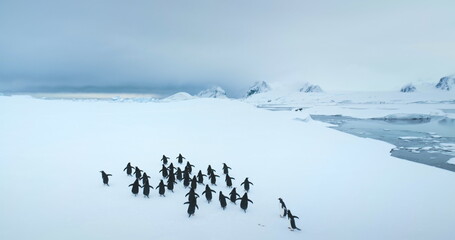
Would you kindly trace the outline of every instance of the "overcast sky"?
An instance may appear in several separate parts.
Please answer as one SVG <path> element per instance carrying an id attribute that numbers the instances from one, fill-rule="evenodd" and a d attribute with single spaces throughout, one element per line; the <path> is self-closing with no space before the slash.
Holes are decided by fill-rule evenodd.
<path id="1" fill-rule="evenodd" d="M 427 81 L 436 83 L 440 77 L 455 73 L 455 1 L 419 0 L 393 1 L 337 0 L 332 1 L 240 0 L 165 0 L 161 1 L 143 0 L 112 0 L 42 1 L 0 0 L 0 91 L 115 91 L 120 92 L 151 91 L 164 94 L 179 91 L 195 93 L 204 88 L 216 85 L 224 87 L 230 96 L 242 95 L 253 82 L 262 80 L 278 85 L 298 86 L 305 82 L 317 83 L 326 91 L 345 90 L 394 90 L 409 82 Z"/>

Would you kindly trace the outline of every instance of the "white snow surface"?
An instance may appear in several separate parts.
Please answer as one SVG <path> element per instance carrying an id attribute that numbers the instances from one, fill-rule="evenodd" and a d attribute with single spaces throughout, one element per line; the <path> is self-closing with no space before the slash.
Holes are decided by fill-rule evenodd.
<path id="1" fill-rule="evenodd" d="M 1 120 L 0 129 L 0 239 L 200 239 L 380 239 L 453 239 L 453 228 L 455 193 L 453 172 L 391 157 L 388 151 L 395 146 L 379 141 L 357 137 L 328 128 L 322 123 L 310 119 L 306 111 L 275 112 L 263 110 L 237 100 L 209 99 L 194 99 L 185 101 L 140 103 L 130 102 L 94 102 L 32 99 L 28 97 L 0 97 Z M 173 193 L 166 193 L 166 197 L 159 197 L 155 189 L 148 199 L 139 194 L 136 198 L 127 186 L 134 181 L 122 171 L 129 161 L 151 175 L 151 182 L 155 187 L 160 180 L 161 156 L 166 153 L 175 164 L 178 153 L 182 153 L 195 167 L 193 171 L 205 170 L 210 163 L 220 176 L 213 200 L 209 205 L 202 196 L 198 200 L 199 209 L 192 218 L 188 218 L 185 194 L 188 190 L 179 183 Z M 218 191 L 228 194 L 230 189 L 225 186 L 221 168 L 223 161 L 233 168 L 229 174 L 235 178 L 234 185 L 243 194 L 239 184 L 247 176 L 254 184 L 248 195 L 254 201 L 245 213 L 236 205 L 229 203 L 225 211 L 219 207 Z M 288 219 L 280 218 L 278 197 L 283 198 L 290 210 L 300 218 L 295 221 L 302 231 L 288 231 Z M 108 188 L 102 184 L 100 170 L 113 174 Z M 203 188 L 199 186 L 196 193 L 202 194 Z"/>

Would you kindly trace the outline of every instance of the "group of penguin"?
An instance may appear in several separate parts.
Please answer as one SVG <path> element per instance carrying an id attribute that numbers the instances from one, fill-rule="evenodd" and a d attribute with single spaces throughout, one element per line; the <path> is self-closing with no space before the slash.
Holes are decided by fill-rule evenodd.
<path id="1" fill-rule="evenodd" d="M 178 181 L 183 182 L 183 186 L 190 189 L 188 193 L 184 196 L 189 198 L 184 204 L 188 204 L 187 212 L 189 217 L 194 215 L 196 208 L 198 209 L 197 200 L 200 196 L 196 192 L 197 186 L 204 183 L 204 177 L 208 177 L 212 186 L 216 186 L 216 181 L 220 176 L 215 173 L 216 171 L 209 164 L 207 168 L 207 174 L 203 174 L 200 169 L 197 174 L 192 176 L 194 165 L 187 161 L 183 171 L 180 167 L 176 168 L 172 162 L 169 162 L 169 157 L 163 155 L 161 159 L 162 165 L 160 172 L 163 178 L 156 187 L 160 196 L 165 196 L 166 189 L 174 193 L 174 186 Z M 226 186 L 232 189 L 228 196 L 225 196 L 222 191 L 219 191 L 219 201 L 223 211 L 227 205 L 227 201 L 230 201 L 236 205 L 236 201 L 240 201 L 240 208 L 246 212 L 249 203 L 254 202 L 248 198 L 248 194 L 251 185 L 255 185 L 247 178 L 239 185 L 244 187 L 245 192 L 241 198 L 231 181 L 236 179 L 229 175 L 230 167 L 224 163 L 222 168 L 225 179 Z M 150 176 L 138 167 L 133 167 L 129 162 L 123 170 L 129 176 L 133 176 L 137 179 L 128 187 L 132 187 L 131 192 L 136 196 L 139 192 L 139 188 L 143 188 L 143 196 L 149 198 L 150 190 L 155 188 L 149 182 Z M 288 216 L 291 222 L 291 230 L 301 230 L 296 227 L 294 218 L 299 218 L 291 214 L 280 197 L 279 199 L 284 213 L 282 217 Z M 213 197 L 212 193 L 216 193 L 216 191 L 210 188 L 209 184 L 205 184 L 205 189 L 202 193 L 206 198 L 207 202 L 210 203 Z M 108 174 L 101 170 L 103 183 L 108 186 L 109 178 L 113 174 Z M 182 165 L 185 158 L 180 154 L 176 157 L 178 164 Z M 142 180 L 142 185 L 139 184 Z"/>
<path id="2" fill-rule="evenodd" d="M 287 209 L 286 205 L 282 199 L 283 198 L 278 198 L 279 202 L 280 202 L 281 208 L 283 211 L 283 215 L 280 216 L 283 218 L 287 216 L 290 221 L 290 225 L 289 229 L 293 231 L 296 230 L 300 230 L 298 231 L 302 230 L 296 226 L 295 222 L 295 218 L 299 219 L 299 217 L 292 214 L 290 210 L 288 209 Z"/>
<path id="3" fill-rule="evenodd" d="M 184 196 L 189 200 L 183 204 L 188 204 L 188 208 L 187 212 L 189 217 L 193 216 L 197 207 L 198 210 L 197 199 L 200 195 L 196 193 L 197 186 L 204 183 L 204 177 L 208 177 L 211 185 L 216 185 L 217 180 L 220 176 L 216 174 L 216 170 L 209 165 L 207 169 L 207 174 L 203 174 L 200 169 L 197 174 L 192 176 L 194 165 L 187 161 L 183 171 L 180 167 L 175 168 L 172 162 L 168 165 L 169 161 L 169 157 L 163 155 L 161 159 L 162 163 L 162 167 L 159 173 L 161 173 L 162 177 L 159 184 L 155 187 L 158 191 L 159 195 L 164 197 L 166 190 L 173 192 L 175 183 L 177 185 L 177 181 L 182 182 L 185 188 L 189 187 L 190 188 L 189 192 Z M 133 167 L 130 162 L 123 170 L 129 176 L 133 176 L 137 179 L 128 187 L 132 187 L 131 192 L 136 196 L 139 192 L 139 188 L 142 188 L 144 197 L 149 197 L 150 190 L 155 188 L 151 185 L 149 181 L 150 176 L 138 167 Z M 254 202 L 248 198 L 248 193 L 251 185 L 255 185 L 247 178 L 240 184 L 244 186 L 245 193 L 241 198 L 236 189 L 235 186 L 229 194 L 229 197 L 224 195 L 222 191 L 219 192 L 219 201 L 222 208 L 225 209 L 227 205 L 227 199 L 234 203 L 239 200 L 241 209 L 242 209 L 246 212 L 249 202 L 252 203 Z M 232 183 L 233 177 L 229 176 L 230 167 L 223 163 L 223 174 L 225 174 L 226 187 L 232 188 L 233 184 Z M 212 198 L 212 193 L 217 193 L 206 184 L 205 189 L 202 193 L 210 204 Z M 103 171 L 100 171 L 102 175 L 103 183 L 109 187 L 109 177 L 113 174 L 108 174 Z M 184 158 L 180 153 L 176 158 L 179 164 L 183 164 Z M 164 179 L 168 182 L 166 184 L 163 179 Z M 142 180 L 142 186 L 140 183 Z"/>

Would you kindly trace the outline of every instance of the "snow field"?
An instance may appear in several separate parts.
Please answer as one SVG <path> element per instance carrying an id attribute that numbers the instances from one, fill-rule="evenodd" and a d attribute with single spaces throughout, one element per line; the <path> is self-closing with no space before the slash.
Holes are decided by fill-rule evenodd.
<path id="1" fill-rule="evenodd" d="M 125 239 L 132 238 L 169 239 L 196 238 L 219 239 L 246 238 L 265 239 L 451 239 L 455 210 L 451 207 L 455 198 L 455 190 L 452 186 L 455 176 L 450 172 L 394 158 L 389 155 L 392 145 L 369 139 L 360 138 L 326 128 L 324 124 L 312 121 L 305 112 L 274 112 L 262 110 L 235 100 L 197 99 L 178 102 L 140 104 L 134 103 L 47 101 L 23 97 L 1 97 L 0 152 L 0 215 L 0 239 Z M 159 197 L 156 190 L 151 190 L 150 199 L 144 198 L 141 193 L 136 198 L 127 186 L 135 180 L 122 171 L 129 161 L 148 173 L 153 187 L 159 184 L 162 154 L 169 156 L 176 167 L 180 166 L 175 158 L 181 152 L 194 166 L 193 175 L 200 169 L 205 173 L 209 163 L 220 176 L 212 202 L 208 205 L 201 194 L 204 188 L 201 184 L 196 191 L 200 196 L 195 216 L 188 219 L 185 193 L 189 192 L 179 182 L 173 193 L 166 192 L 166 197 Z M 229 203 L 224 212 L 218 204 L 218 190 L 227 195 L 232 190 L 226 187 L 221 167 L 223 162 L 232 168 L 230 175 L 239 194 L 244 195 L 240 184 L 246 176 L 254 183 L 248 195 L 254 202 L 245 213 L 239 207 Z M 288 232 L 289 221 L 280 217 L 279 196 L 293 213 L 301 218 L 295 221 L 301 232 Z M 113 174 L 107 187 L 102 184 L 100 170 Z M 309 120 L 305 122 L 293 120 L 297 118 Z"/>

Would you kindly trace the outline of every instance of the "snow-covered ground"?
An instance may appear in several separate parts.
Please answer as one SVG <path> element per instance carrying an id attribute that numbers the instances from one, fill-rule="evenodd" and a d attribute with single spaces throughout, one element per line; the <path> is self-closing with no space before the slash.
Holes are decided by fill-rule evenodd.
<path id="1" fill-rule="evenodd" d="M 197 239 L 382 239 L 453 239 L 453 228 L 455 193 L 455 173 L 391 157 L 389 151 L 394 146 L 375 140 L 357 137 L 328 128 L 326 124 L 311 120 L 308 110 L 280 112 L 267 111 L 237 100 L 223 99 L 193 99 L 185 95 L 186 101 L 152 102 L 147 103 L 104 101 L 39 100 L 28 97 L 0 97 L 0 239 Z M 209 204 L 201 197 L 194 217 L 188 218 L 185 194 L 189 191 L 179 183 L 174 192 L 160 198 L 154 189 L 149 199 L 132 195 L 129 186 L 134 180 L 122 171 L 128 162 L 138 166 L 152 176 L 151 183 L 156 187 L 160 179 L 161 157 L 164 153 L 174 159 L 181 152 L 195 167 L 194 172 L 206 169 L 210 163 L 220 176 L 213 201 Z M 405 112 L 401 111 L 415 105 L 408 102 L 394 102 L 393 110 L 375 100 L 363 104 L 372 111 L 359 111 L 343 107 L 336 100 L 344 97 L 317 97 L 316 93 L 309 93 L 326 105 L 312 109 L 322 112 L 345 111 L 371 117 L 400 113 L 427 114 L 429 110 L 444 114 L 432 106 L 425 110 L 426 103 Z M 226 195 L 231 190 L 225 186 L 221 168 L 223 161 L 232 167 L 231 176 L 236 178 L 233 185 L 243 194 L 240 184 L 246 176 L 254 183 L 248 197 L 254 201 L 245 214 L 238 205 L 229 204 L 224 211 L 220 208 L 217 195 L 220 190 Z M 290 232 L 288 219 L 280 218 L 278 197 L 283 198 L 290 210 L 300 218 L 296 222 L 302 231 Z M 100 170 L 113 174 L 108 188 L 102 184 Z M 202 194 L 203 187 L 199 186 L 196 193 Z"/>

